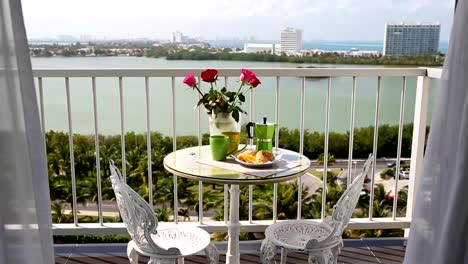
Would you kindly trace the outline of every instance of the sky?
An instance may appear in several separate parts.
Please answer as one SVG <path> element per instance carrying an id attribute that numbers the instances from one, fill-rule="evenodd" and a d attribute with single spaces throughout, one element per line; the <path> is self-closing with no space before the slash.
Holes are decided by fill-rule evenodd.
<path id="1" fill-rule="evenodd" d="M 441 23 L 441 41 L 448 41 L 452 22 L 455 0 L 278 0 L 152 0 L 22 0 L 23 10 L 27 33 L 29 38 L 55 37 L 59 35 L 72 35 L 76 37 L 83 35 L 109 39 L 122 38 L 133 38 L 170 39 L 174 31 L 179 30 L 185 35 L 207 39 L 225 38 L 230 39 L 237 38 L 241 39 L 253 37 L 259 40 L 279 40 L 281 30 L 287 26 L 303 29 L 303 40 L 364 41 L 383 41 L 385 22 L 428 22 L 437 21 Z"/>

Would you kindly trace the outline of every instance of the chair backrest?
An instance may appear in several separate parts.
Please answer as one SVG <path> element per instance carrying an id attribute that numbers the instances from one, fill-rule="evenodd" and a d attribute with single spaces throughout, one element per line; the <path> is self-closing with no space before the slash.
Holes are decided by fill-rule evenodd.
<path id="1" fill-rule="evenodd" d="M 154 211 L 146 201 L 136 192 L 129 186 L 125 182 L 120 172 L 112 160 L 110 162 L 111 180 L 117 203 L 122 219 L 132 239 L 140 249 L 147 251 L 158 252 L 163 254 L 167 251 L 158 247 L 151 238 L 151 235 L 157 233 L 156 229 L 158 222 Z"/>
<path id="2" fill-rule="evenodd" d="M 349 221 L 353 213 L 359 199 L 360 195 L 363 185 L 365 177 L 369 176 L 370 170 L 372 166 L 373 160 L 373 156 L 374 155 L 370 154 L 363 167 L 361 172 L 352 182 L 340 198 L 335 206 L 334 205 L 332 216 L 332 223 L 334 230 L 335 236 L 341 236 Z"/>
<path id="3" fill-rule="evenodd" d="M 369 157 L 365 163 L 361 172 L 352 182 L 340 198 L 336 204 L 333 209 L 332 216 L 325 219 L 326 223 L 332 227 L 332 232 L 324 239 L 319 241 L 316 239 L 310 239 L 306 245 L 305 249 L 312 249 L 333 243 L 337 243 L 340 239 L 342 234 L 348 223 L 353 213 L 358 201 L 363 185 L 365 177 L 369 175 L 370 169 L 372 166 L 373 160 L 373 156 L 371 153 Z"/>

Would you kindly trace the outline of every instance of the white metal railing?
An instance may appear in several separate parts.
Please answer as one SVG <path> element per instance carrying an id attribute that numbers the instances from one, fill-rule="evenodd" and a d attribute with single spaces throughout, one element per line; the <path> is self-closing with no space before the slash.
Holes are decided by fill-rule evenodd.
<path id="1" fill-rule="evenodd" d="M 330 95 L 333 77 L 352 77 L 351 107 L 348 167 L 348 177 L 351 177 L 356 103 L 356 80 L 361 77 L 374 77 L 378 79 L 374 125 L 374 139 L 373 144 L 374 164 L 372 172 L 368 218 L 353 218 L 347 228 L 354 229 L 395 228 L 408 228 L 414 203 L 415 185 L 419 179 L 415 176 L 420 174 L 424 152 L 429 92 L 429 78 L 441 78 L 441 69 L 423 68 L 283 68 L 277 69 L 253 69 L 259 77 L 276 77 L 275 106 L 275 122 L 279 124 L 280 81 L 280 77 L 295 77 L 302 78 L 300 101 L 300 144 L 299 151 L 302 155 L 304 148 L 305 87 L 307 77 L 326 77 L 328 81 L 326 97 L 323 188 L 322 189 L 322 219 L 323 221 L 326 199 L 326 183 L 328 163 L 328 153 L 330 106 Z M 176 150 L 176 109 L 175 78 L 184 76 L 189 72 L 194 72 L 198 77 L 203 69 L 33 69 L 34 76 L 38 79 L 39 101 L 42 127 L 45 136 L 43 78 L 64 78 L 67 101 L 67 108 L 73 204 L 73 224 L 53 224 L 54 234 L 70 234 L 127 233 L 122 223 L 103 223 L 101 179 L 101 170 L 99 160 L 99 130 L 96 91 L 96 78 L 105 77 L 117 78 L 119 89 L 122 168 L 122 173 L 126 178 L 125 151 L 124 93 L 123 78 L 132 77 L 139 77 L 145 80 L 147 142 L 148 164 L 148 174 L 149 204 L 153 203 L 151 155 L 150 118 L 150 97 L 149 80 L 153 77 L 164 77 L 171 78 L 172 124 L 173 150 Z M 375 161 L 377 152 L 380 100 L 381 78 L 387 76 L 402 77 L 396 174 L 400 168 L 406 85 L 407 77 L 417 77 L 416 99 L 414 117 L 409 189 L 408 194 L 406 217 L 396 217 L 398 196 L 394 197 L 393 209 L 391 218 L 373 218 Z M 92 85 L 97 179 L 98 197 L 98 208 L 99 224 L 86 224 L 78 223 L 77 213 L 76 186 L 73 144 L 73 125 L 71 113 L 70 88 L 70 78 L 90 78 Z M 224 221 L 203 222 L 203 212 L 202 208 L 203 196 L 202 182 L 199 183 L 199 223 L 189 222 L 178 223 L 177 216 L 178 209 L 177 196 L 177 177 L 173 175 L 174 185 L 174 213 L 175 224 L 188 225 L 197 225 L 211 232 L 227 230 L 227 185 L 224 186 Z M 263 231 L 268 225 L 277 221 L 277 207 L 278 185 L 274 183 L 273 198 L 273 220 L 252 221 L 253 201 L 252 197 L 253 187 L 249 187 L 249 214 L 248 221 L 242 221 L 242 231 Z M 226 85 L 229 77 L 238 77 L 240 69 L 219 69 L 219 76 L 223 76 Z M 253 119 L 255 92 L 251 89 L 250 98 L 250 122 Z M 298 198 L 297 218 L 301 219 L 301 210 L 302 192 L 298 191 Z M 198 113 L 198 145 L 202 145 L 200 125 L 201 109 Z M 274 146 L 279 147 L 279 127 L 278 125 Z M 299 189 L 302 190 L 302 181 L 301 176 L 298 180 Z M 394 193 L 397 193 L 398 175 L 396 178 Z M 174 223 L 161 223 L 161 225 L 170 225 Z"/>

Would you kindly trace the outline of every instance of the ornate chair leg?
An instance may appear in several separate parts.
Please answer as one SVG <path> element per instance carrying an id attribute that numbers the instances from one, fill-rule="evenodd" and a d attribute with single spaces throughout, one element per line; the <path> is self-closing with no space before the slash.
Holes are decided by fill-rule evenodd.
<path id="1" fill-rule="evenodd" d="M 324 252 L 309 252 L 308 263 L 311 264 L 327 264 L 326 259 L 324 255 Z"/>
<path id="2" fill-rule="evenodd" d="M 262 242 L 261 249 L 261 260 L 262 264 L 273 264 L 276 254 L 276 246 L 270 241 L 266 239 L 265 238 Z"/>
<path id="3" fill-rule="evenodd" d="M 337 262 L 338 256 L 341 250 L 341 246 L 338 246 L 332 249 L 331 250 L 331 255 L 330 264 L 336 264 Z"/>
<path id="4" fill-rule="evenodd" d="M 286 264 L 287 254 L 288 253 L 286 248 L 281 248 L 281 262 L 279 263 L 284 264 Z"/>
<path id="5" fill-rule="evenodd" d="M 218 264 L 219 262 L 219 253 L 216 247 L 213 243 L 210 243 L 204 250 L 206 256 L 209 264 Z"/>
<path id="6" fill-rule="evenodd" d="M 127 246 L 127 255 L 129 259 L 130 264 L 138 264 L 138 258 L 139 256 L 136 250 L 135 250 L 133 241 L 130 241 Z"/>
<path id="7" fill-rule="evenodd" d="M 151 257 L 148 263 L 149 264 L 174 264 L 176 263 L 176 259 L 174 258 L 157 258 Z"/>

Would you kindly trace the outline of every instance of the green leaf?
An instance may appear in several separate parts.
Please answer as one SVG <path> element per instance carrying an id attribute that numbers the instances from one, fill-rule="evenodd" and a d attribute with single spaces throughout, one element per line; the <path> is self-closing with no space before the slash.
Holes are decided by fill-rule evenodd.
<path id="1" fill-rule="evenodd" d="M 239 106 L 235 106 L 236 111 L 238 111 L 240 113 L 246 113 L 246 112 L 242 110 Z"/>
<path id="2" fill-rule="evenodd" d="M 226 87 L 224 87 L 221 89 L 221 93 L 226 93 L 227 91 Z"/>
<path id="3" fill-rule="evenodd" d="M 245 102 L 245 98 L 244 94 L 240 93 L 238 96 L 240 101 L 243 102 Z"/>
<path id="4" fill-rule="evenodd" d="M 202 98 L 197 102 L 196 107 L 197 107 L 204 103 L 204 98 Z"/>
<path id="5" fill-rule="evenodd" d="M 232 112 L 232 117 L 236 120 L 234 121 L 239 122 L 239 113 L 237 109 L 234 109 Z"/>

